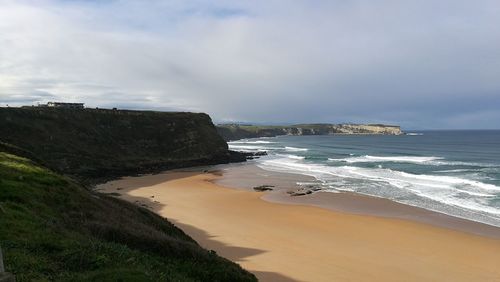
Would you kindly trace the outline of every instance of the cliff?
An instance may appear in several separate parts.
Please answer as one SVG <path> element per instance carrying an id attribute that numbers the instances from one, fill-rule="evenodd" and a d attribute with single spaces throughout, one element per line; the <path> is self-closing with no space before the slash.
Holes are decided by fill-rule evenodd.
<path id="1" fill-rule="evenodd" d="M 322 135 L 345 134 L 372 134 L 395 135 L 403 134 L 399 126 L 378 124 L 302 124 L 287 126 L 263 126 L 247 125 L 227 124 L 217 125 L 217 132 L 227 141 L 236 140 L 245 138 L 272 137 L 282 135 Z"/>
<path id="2" fill-rule="evenodd" d="M 186 166 L 227 162 L 237 159 L 244 160 L 244 156 L 228 151 L 226 143 L 219 135 L 207 114 L 81 109 L 27 108 L 0 108 L 0 226 L 8 226 L 0 231 L 0 244 L 4 252 L 6 270 L 15 274 L 17 281 L 241 281 L 256 281 L 255 277 L 236 264 L 200 247 L 196 242 L 167 220 L 146 209 L 110 196 L 94 192 L 81 185 L 120 176 Z"/>
<path id="3" fill-rule="evenodd" d="M 15 274 L 18 281 L 256 281 L 255 277 L 236 264 L 218 256 L 215 252 L 203 249 L 196 242 L 167 220 L 143 208 L 104 194 L 93 193 L 71 179 L 57 174 L 27 159 L 0 151 L 0 242 L 3 252 L 6 271 Z"/>
<path id="4" fill-rule="evenodd" d="M 138 111 L 85 109 L 85 110 L 27 107 L 25 108 L 0 108 L 0 143 L 0 147 L 6 151 L 41 161 L 46 166 L 60 173 L 71 175 L 80 179 L 95 179 L 149 172 L 181 167 L 228 162 L 232 160 L 243 160 L 244 158 L 229 151 L 225 142 L 218 134 L 208 115 L 200 113 Z"/>

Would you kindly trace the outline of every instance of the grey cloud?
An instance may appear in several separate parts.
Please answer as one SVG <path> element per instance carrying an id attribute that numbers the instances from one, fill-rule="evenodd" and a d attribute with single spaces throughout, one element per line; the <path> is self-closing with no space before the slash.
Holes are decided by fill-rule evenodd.
<path id="1" fill-rule="evenodd" d="M 58 97 L 50 93 L 42 91 L 34 91 L 31 93 L 26 93 L 22 95 L 17 94 L 19 95 L 0 96 L 0 105 L 3 104 L 21 104 L 25 105 L 27 104 L 29 105 L 37 103 L 43 103 L 43 101 L 57 98 Z"/>
<path id="2" fill-rule="evenodd" d="M 316 1 L 153 1 L 137 1 L 0 1 L 0 70 L 0 100 L 20 104 L 39 99 L 81 100 L 92 106 L 109 107 L 115 106 L 138 109 L 205 111 L 218 121 L 231 120 L 280 123 L 301 122 L 388 122 L 414 128 L 462 128 L 467 127 L 500 128 L 490 118 L 499 116 L 500 100 L 500 4 L 496 1 Z M 33 95 L 38 90 L 55 96 L 45 97 Z"/>

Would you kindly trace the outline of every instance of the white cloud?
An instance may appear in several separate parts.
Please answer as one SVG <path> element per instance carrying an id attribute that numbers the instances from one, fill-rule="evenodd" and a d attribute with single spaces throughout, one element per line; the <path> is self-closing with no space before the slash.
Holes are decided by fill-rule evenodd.
<path id="1" fill-rule="evenodd" d="M 54 100 L 83 101 L 92 106 L 120 106 L 132 108 L 175 109 L 209 112 L 217 121 L 225 119 L 276 122 L 383 121 L 417 127 L 462 127 L 454 116 L 461 114 L 467 117 L 467 103 L 475 120 L 481 123 L 481 110 L 490 112 L 489 105 L 500 102 L 500 5 L 495 1 L 396 1 L 253 1 L 243 2 L 223 1 L 215 3 L 210 1 L 0 1 L 0 103 L 23 104 Z M 499 127 L 484 119 L 484 127 Z M 447 103 L 455 105 L 450 108 L 444 107 Z"/>

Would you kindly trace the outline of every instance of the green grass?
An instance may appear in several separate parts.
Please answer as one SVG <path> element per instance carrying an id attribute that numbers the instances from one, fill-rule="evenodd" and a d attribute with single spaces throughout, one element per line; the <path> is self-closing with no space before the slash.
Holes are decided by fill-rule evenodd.
<path id="1" fill-rule="evenodd" d="M 204 249 L 168 221 L 144 209 L 111 197 L 91 192 L 74 182 L 38 165 L 27 159 L 0 152 L 0 245 L 3 250 L 7 271 L 14 273 L 18 281 L 256 281 L 255 277 L 237 265 Z"/>
<path id="2" fill-rule="evenodd" d="M 74 177 L 80 181 L 100 180 L 120 176 L 124 176 L 181 167 L 229 162 L 230 158 L 226 143 L 218 134 L 209 116 L 202 113 L 136 111 L 119 110 L 117 111 L 89 109 L 81 110 L 30 107 L 28 108 L 0 108 L 0 132 L 6 132 L 0 136 L 0 149 L 32 159 L 42 160 L 44 165 L 60 173 Z"/>

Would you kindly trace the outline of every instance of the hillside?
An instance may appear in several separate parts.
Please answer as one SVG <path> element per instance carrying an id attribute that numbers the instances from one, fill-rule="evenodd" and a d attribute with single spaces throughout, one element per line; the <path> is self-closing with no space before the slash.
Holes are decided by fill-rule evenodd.
<path id="1" fill-rule="evenodd" d="M 244 160 L 244 156 L 228 151 L 226 143 L 218 134 L 207 114 L 85 109 L 61 109 L 29 107 L 25 108 L 0 108 L 0 210 L 0 245 L 3 249 L 7 271 L 15 273 L 18 281 L 205 281 L 256 281 L 255 277 L 237 265 L 206 250 L 168 221 L 143 208 L 106 195 L 95 193 L 83 186 L 119 176 L 150 172 L 172 168 Z"/>
<path id="2" fill-rule="evenodd" d="M 378 124 L 302 124 L 286 126 L 263 126 L 249 125 L 227 124 L 221 124 L 216 126 L 218 133 L 227 141 L 236 140 L 246 138 L 271 137 L 282 135 L 322 135 L 345 134 L 372 134 L 395 135 L 403 134 L 399 126 Z"/>
<path id="3" fill-rule="evenodd" d="M 208 115 L 200 113 L 181 113 L 138 111 L 86 109 L 85 110 L 27 107 L 25 108 L 0 108 L 0 142 L 14 145 L 17 149 L 12 152 L 40 160 L 48 167 L 58 172 L 83 180 L 105 178 L 190 166 L 228 162 L 232 160 L 244 160 L 244 157 L 228 151 L 226 142 L 218 135 Z M 12 146 L 0 146 L 9 152 Z"/>
<path id="4" fill-rule="evenodd" d="M 63 177 L 24 158 L 0 152 L 0 244 L 3 248 L 6 270 L 16 274 L 17 281 L 213 281 L 256 281 L 255 277 L 237 265 L 202 248 L 194 241 L 180 230 L 166 220 L 145 209 L 105 195 L 91 192 L 68 178 Z"/>

